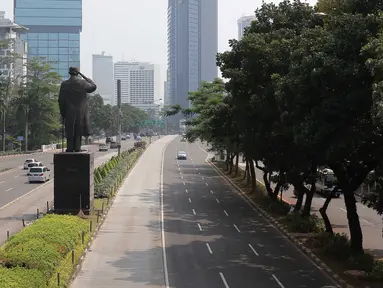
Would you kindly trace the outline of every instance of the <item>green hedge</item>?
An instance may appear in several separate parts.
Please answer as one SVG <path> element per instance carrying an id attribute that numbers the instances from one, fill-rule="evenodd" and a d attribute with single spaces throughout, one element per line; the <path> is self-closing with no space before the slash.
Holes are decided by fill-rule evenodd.
<path id="1" fill-rule="evenodd" d="M 82 252 L 86 242 L 82 243 L 82 235 L 84 235 L 85 240 L 89 239 L 89 222 L 76 216 L 62 215 L 48 215 L 43 218 L 38 220 L 10 238 L 0 249 L 0 288 L 8 288 L 12 287 L 23 288 L 32 288 L 57 287 L 57 275 L 58 269 L 63 261 L 71 255 L 73 250 L 78 251 L 80 245 Z M 61 280 L 63 284 L 68 282 L 75 265 L 69 265 L 71 273 L 65 273 Z M 80 253 L 76 253 L 76 258 L 80 258 Z M 48 285 L 48 283 L 54 283 L 54 285 Z"/>
<path id="2" fill-rule="evenodd" d="M 134 148 L 123 152 L 118 156 L 112 157 L 108 162 L 101 166 L 95 169 L 94 174 L 94 179 L 95 185 L 94 192 L 95 198 L 106 198 L 112 196 L 116 191 L 118 187 L 138 158 L 142 153 L 143 149 L 139 148 L 135 149 Z"/>

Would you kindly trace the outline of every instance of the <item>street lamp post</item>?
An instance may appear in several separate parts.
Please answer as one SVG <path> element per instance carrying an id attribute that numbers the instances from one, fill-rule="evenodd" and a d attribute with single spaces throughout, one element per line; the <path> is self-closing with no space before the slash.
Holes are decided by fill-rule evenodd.
<path id="1" fill-rule="evenodd" d="M 121 118 L 122 114 L 121 107 L 121 80 L 117 80 L 117 99 L 118 113 L 117 117 L 118 121 L 118 132 L 117 139 L 118 151 L 118 155 L 120 155 L 121 149 Z"/>

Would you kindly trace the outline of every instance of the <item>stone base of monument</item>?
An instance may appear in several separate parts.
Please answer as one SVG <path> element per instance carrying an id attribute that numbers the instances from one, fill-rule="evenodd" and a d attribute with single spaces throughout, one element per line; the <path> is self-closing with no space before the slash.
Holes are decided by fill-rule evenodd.
<path id="1" fill-rule="evenodd" d="M 84 214 L 88 215 L 93 212 L 94 204 L 94 154 L 89 152 L 63 152 L 61 153 L 54 154 L 54 213 L 59 214 L 73 214 L 75 215 L 84 213 Z"/>

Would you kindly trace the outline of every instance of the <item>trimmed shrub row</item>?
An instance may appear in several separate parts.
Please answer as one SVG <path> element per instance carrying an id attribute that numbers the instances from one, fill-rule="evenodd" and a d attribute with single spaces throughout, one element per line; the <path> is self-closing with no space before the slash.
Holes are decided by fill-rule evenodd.
<path id="1" fill-rule="evenodd" d="M 73 251 L 83 251 L 90 234 L 88 221 L 75 216 L 63 215 L 46 215 L 10 238 L 0 249 L 0 288 L 34 288 L 57 287 L 57 275 L 58 269 L 63 261 L 69 255 L 71 259 Z M 74 263 L 70 262 L 67 268 L 70 272 L 61 274 L 61 283 L 68 283 L 74 268 Z M 80 257 L 81 253 L 77 253 L 76 258 Z"/>
<path id="2" fill-rule="evenodd" d="M 143 151 L 143 148 L 134 148 L 123 152 L 118 156 L 113 157 L 107 162 L 103 165 L 95 169 L 94 174 L 94 181 L 95 185 L 94 192 L 95 198 L 107 198 L 113 196 L 116 191 L 128 172 L 134 164 Z"/>

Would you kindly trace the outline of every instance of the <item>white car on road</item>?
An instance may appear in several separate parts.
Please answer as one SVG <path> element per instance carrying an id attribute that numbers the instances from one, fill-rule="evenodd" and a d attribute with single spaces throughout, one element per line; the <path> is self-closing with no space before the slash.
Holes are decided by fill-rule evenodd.
<path id="1" fill-rule="evenodd" d="M 31 167 L 28 173 L 29 183 L 38 182 L 45 182 L 50 180 L 51 178 L 51 176 L 50 169 L 45 166 L 39 167 L 41 166 L 37 166 L 37 167 Z"/>
<path id="2" fill-rule="evenodd" d="M 40 162 L 35 159 L 26 159 L 24 163 L 24 168 L 25 170 L 30 168 L 32 166 L 29 166 L 29 164 L 34 163 Z"/>

